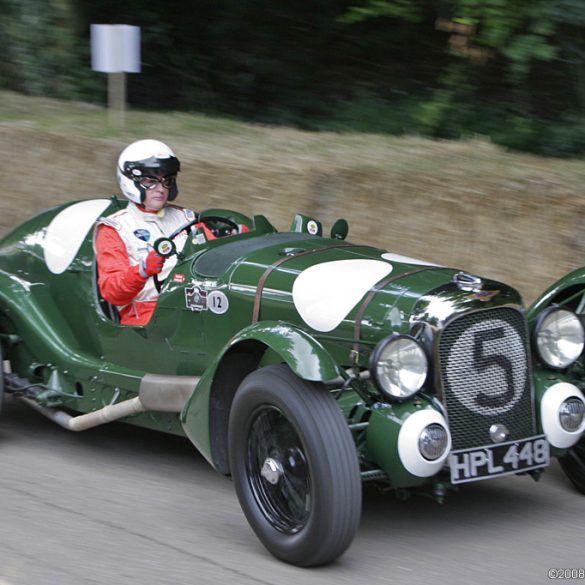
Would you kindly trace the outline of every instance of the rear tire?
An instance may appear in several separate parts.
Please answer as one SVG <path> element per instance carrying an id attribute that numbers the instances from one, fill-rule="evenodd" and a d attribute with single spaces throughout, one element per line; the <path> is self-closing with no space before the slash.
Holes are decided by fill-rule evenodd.
<path id="1" fill-rule="evenodd" d="M 336 559 L 346 550 L 355 536 L 361 516 L 361 480 L 356 448 L 346 421 L 330 393 L 320 386 L 300 379 L 285 365 L 274 365 L 255 371 L 245 378 L 235 396 L 229 420 L 229 452 L 232 477 L 241 506 L 251 526 L 266 548 L 278 558 L 292 564 L 306 567 L 326 564 Z"/>

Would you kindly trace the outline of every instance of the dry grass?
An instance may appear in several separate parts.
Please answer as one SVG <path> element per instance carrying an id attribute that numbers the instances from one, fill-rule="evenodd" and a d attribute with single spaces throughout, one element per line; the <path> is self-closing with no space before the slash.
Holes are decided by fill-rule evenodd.
<path id="1" fill-rule="evenodd" d="M 295 211 L 313 215 L 329 226 L 340 215 L 350 220 L 350 239 L 376 244 L 396 252 L 462 268 L 513 284 L 530 300 L 561 275 L 585 262 L 585 200 L 582 195 L 585 170 L 583 161 L 550 159 L 507 152 L 482 139 L 462 142 L 441 142 L 412 137 L 401 138 L 359 134 L 313 133 L 284 128 L 276 128 L 182 113 L 127 112 L 125 130 L 108 127 L 107 111 L 97 106 L 0 93 L 0 152 L 5 165 L 4 193 L 9 200 L 0 221 L 1 233 L 38 210 L 61 201 L 107 195 L 117 191 L 113 170 L 118 152 L 131 140 L 152 136 L 171 143 L 182 161 L 180 202 L 195 208 L 230 207 L 250 214 L 263 213 L 281 229 L 287 228 Z"/>

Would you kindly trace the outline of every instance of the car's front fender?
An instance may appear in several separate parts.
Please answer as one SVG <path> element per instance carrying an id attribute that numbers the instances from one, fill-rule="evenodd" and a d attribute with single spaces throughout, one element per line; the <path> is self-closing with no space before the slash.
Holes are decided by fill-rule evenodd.
<path id="1" fill-rule="evenodd" d="M 340 374 L 339 366 L 321 344 L 309 334 L 285 322 L 273 321 L 264 321 L 248 326 L 232 338 L 206 370 L 181 414 L 181 420 L 184 432 L 211 464 L 224 473 L 228 473 L 226 452 L 227 428 L 231 403 L 239 385 L 247 374 L 258 368 L 263 357 L 270 351 L 270 363 L 285 362 L 296 375 L 306 380 L 316 382 L 327 382 L 338 378 Z"/>
<path id="2" fill-rule="evenodd" d="M 251 325 L 245 328 L 229 342 L 227 350 L 232 350 L 239 345 L 248 341 L 260 342 L 283 359 L 296 375 L 306 380 L 316 382 L 327 382 L 339 377 L 339 370 L 338 366 L 331 356 L 318 341 L 307 333 L 285 322 L 271 321 L 263 321 Z"/>
<path id="3" fill-rule="evenodd" d="M 580 293 L 585 293 L 585 267 L 581 267 L 566 275 L 553 284 L 541 295 L 532 303 L 527 312 L 527 316 L 529 323 L 533 322 L 541 311 L 552 303 L 561 303 Z"/>
<path id="4" fill-rule="evenodd" d="M 583 393 L 575 382 L 574 378 L 561 371 L 554 371 L 535 364 L 533 376 L 535 393 L 537 424 L 537 434 L 544 433 L 550 445 L 551 456 L 558 457 L 563 455 L 567 449 L 577 443 L 584 433 L 584 425 L 571 432 L 564 430 L 560 424 L 559 409 L 561 404 L 566 398 L 574 397 L 585 400 Z"/>

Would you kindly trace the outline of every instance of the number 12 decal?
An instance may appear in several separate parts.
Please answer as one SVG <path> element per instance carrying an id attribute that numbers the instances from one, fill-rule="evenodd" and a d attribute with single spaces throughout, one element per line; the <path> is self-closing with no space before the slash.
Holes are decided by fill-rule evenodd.
<path id="1" fill-rule="evenodd" d="M 229 307 L 229 301 L 226 295 L 221 291 L 217 290 L 209 292 L 208 297 L 208 309 L 212 312 L 216 314 L 222 314 L 226 313 Z"/>

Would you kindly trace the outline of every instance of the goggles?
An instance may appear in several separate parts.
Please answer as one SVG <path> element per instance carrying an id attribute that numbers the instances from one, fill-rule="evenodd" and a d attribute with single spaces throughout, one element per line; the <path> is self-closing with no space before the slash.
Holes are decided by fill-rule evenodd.
<path id="1" fill-rule="evenodd" d="M 143 176 L 134 180 L 142 187 L 147 190 L 152 190 L 159 184 L 166 189 L 170 189 L 174 187 L 176 182 L 176 174 L 172 174 L 164 177 Z"/>

